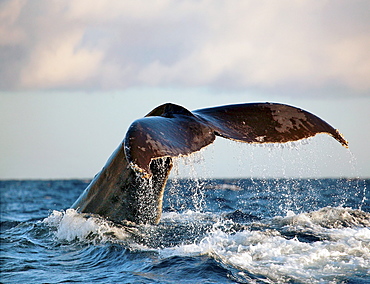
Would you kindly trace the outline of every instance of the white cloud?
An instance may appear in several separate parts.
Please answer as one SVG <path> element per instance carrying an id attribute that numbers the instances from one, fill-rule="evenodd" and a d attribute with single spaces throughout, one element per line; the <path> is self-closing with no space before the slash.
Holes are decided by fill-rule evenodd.
<path id="1" fill-rule="evenodd" d="M 74 84 L 83 82 L 88 79 L 93 78 L 98 71 L 101 59 L 103 54 L 99 51 L 92 51 L 82 48 L 76 48 L 83 34 L 76 32 L 63 35 L 59 34 L 57 38 L 55 38 L 47 43 L 41 43 L 35 46 L 30 60 L 26 66 L 22 69 L 20 81 L 21 85 L 27 88 L 44 88 L 53 87 L 74 86 Z"/>
<path id="2" fill-rule="evenodd" d="M 1 71 L 0 87 L 7 89 L 44 89 L 48 88 L 113 89 L 142 85 L 163 87 L 168 86 L 190 87 L 201 86 L 242 89 L 255 88 L 265 89 L 298 88 L 306 90 L 347 88 L 357 94 L 367 94 L 370 89 L 370 42 L 369 37 L 370 21 L 367 15 L 370 5 L 368 1 L 320 1 L 175 1 L 78 1 L 4 1 L 0 18 L 3 29 L 0 29 L 0 42 L 4 51 L 0 57 L 4 63 Z"/>
<path id="3" fill-rule="evenodd" d="M 0 10 L 0 45 L 13 45 L 21 42 L 24 37 L 24 33 L 22 29 L 16 25 L 18 19 L 20 14 L 21 9 L 24 4 L 24 1 L 13 0 L 15 1 L 8 1 L 0 4 L 1 9 Z"/>

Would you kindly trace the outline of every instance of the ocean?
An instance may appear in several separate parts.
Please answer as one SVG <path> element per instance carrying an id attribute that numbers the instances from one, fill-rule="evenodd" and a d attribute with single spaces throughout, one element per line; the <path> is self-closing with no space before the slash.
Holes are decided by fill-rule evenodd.
<path id="1" fill-rule="evenodd" d="M 69 208 L 88 184 L 89 180 L 16 180 L 0 181 L 1 207 L 1 243 L 0 262 L 1 266 L 0 283 L 370 283 L 370 180 L 360 179 L 170 179 L 165 194 L 162 219 L 158 225 L 118 225 L 94 215 L 80 214 Z"/>

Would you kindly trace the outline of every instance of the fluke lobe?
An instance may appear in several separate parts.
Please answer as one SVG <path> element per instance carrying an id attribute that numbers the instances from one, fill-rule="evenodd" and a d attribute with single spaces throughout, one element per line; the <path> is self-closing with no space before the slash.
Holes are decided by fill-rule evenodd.
<path id="1" fill-rule="evenodd" d="M 319 133 L 327 133 L 347 147 L 348 143 L 337 130 L 318 117 L 306 111 L 292 106 L 275 103 L 252 103 L 229 105 L 196 110 L 192 112 L 181 106 L 170 103 L 166 103 L 157 107 L 144 117 L 133 122 L 129 128 L 122 143 L 111 156 L 101 171 L 96 176 L 77 200 L 71 207 L 82 213 L 89 213 L 98 214 L 115 222 L 127 222 L 156 224 L 160 220 L 162 209 L 162 203 L 165 185 L 172 167 L 172 157 L 188 155 L 212 143 L 216 136 L 247 143 L 282 143 L 311 137 Z"/>

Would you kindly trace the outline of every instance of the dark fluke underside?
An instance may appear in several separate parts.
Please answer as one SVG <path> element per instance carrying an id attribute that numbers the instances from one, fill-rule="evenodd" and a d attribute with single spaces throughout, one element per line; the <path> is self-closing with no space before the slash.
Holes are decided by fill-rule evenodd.
<path id="1" fill-rule="evenodd" d="M 167 103 L 156 108 L 144 117 L 133 122 L 127 132 L 124 141 L 113 154 L 102 171 L 98 174 L 72 207 L 82 212 L 98 214 L 116 222 L 129 221 L 137 223 L 158 223 L 161 215 L 163 194 L 165 185 L 172 166 L 172 157 L 188 155 L 212 143 L 216 136 L 247 143 L 283 143 L 302 139 L 314 136 L 319 133 L 327 133 L 336 139 L 344 146 L 348 146 L 347 142 L 338 131 L 317 116 L 298 108 L 282 104 L 270 103 L 255 103 L 230 105 L 196 110 L 192 112 L 178 105 Z"/>

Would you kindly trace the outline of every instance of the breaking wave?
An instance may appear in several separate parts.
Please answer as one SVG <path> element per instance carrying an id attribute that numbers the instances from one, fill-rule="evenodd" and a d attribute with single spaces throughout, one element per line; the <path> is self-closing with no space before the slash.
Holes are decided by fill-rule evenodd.
<path id="1" fill-rule="evenodd" d="M 220 216 L 216 214 L 187 211 L 182 213 L 166 212 L 158 226 L 125 224 L 117 225 L 97 216 L 77 213 L 74 209 L 69 209 L 64 212 L 54 210 L 42 223 L 51 229 L 56 242 L 85 242 L 104 243 L 119 243 L 129 250 L 154 253 L 163 261 L 179 257 L 194 257 L 205 256 L 215 261 L 217 265 L 230 270 L 230 277 L 236 281 L 244 283 L 288 283 L 292 282 L 313 283 L 335 283 L 352 276 L 370 274 L 370 213 L 343 207 L 325 207 L 315 211 L 297 214 L 290 211 L 284 216 L 238 223 L 226 216 Z"/>

